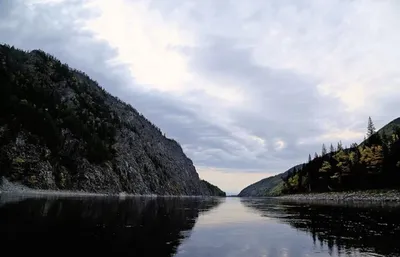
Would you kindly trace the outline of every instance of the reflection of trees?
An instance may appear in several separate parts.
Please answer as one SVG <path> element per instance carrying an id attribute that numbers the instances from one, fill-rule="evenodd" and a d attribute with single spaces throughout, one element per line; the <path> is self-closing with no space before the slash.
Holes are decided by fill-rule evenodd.
<path id="1" fill-rule="evenodd" d="M 326 245 L 331 253 L 334 246 L 338 247 L 339 253 L 342 249 L 349 253 L 353 249 L 360 249 L 363 251 L 371 251 L 388 256 L 399 256 L 400 252 L 400 223 L 399 219 L 400 215 L 400 208 L 397 206 L 378 206 L 364 205 L 360 202 L 356 206 L 336 204 L 337 205 L 323 204 L 297 204 L 273 201 L 270 200 L 242 199 L 242 203 L 246 206 L 259 212 L 262 216 L 273 217 L 284 223 L 288 224 L 300 231 L 305 232 L 310 235 L 315 244 L 318 239 L 321 246 Z"/>
<path id="2" fill-rule="evenodd" d="M 18 255 L 47 255 L 58 255 L 91 253 L 91 255 L 102 255 L 106 253 L 117 253 L 129 256 L 172 256 L 183 239 L 189 236 L 200 212 L 210 210 L 219 204 L 219 199 L 185 198 L 146 198 L 128 198 L 123 200 L 116 198 L 54 199 L 29 199 L 19 202 L 9 203 L 0 208 L 0 221 L 2 249 L 5 253 L 9 250 Z"/>

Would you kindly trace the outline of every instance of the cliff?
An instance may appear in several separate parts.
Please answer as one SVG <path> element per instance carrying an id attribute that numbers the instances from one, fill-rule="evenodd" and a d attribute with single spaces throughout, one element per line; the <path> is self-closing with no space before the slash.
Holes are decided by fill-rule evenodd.
<path id="1" fill-rule="evenodd" d="M 105 193 L 116 193 L 123 192 L 136 194 L 181 195 L 226 195 L 220 189 L 200 180 L 192 161 L 184 154 L 180 145 L 174 140 L 164 137 L 160 130 L 131 106 L 112 96 L 82 72 L 70 68 L 53 57 L 39 50 L 27 52 L 4 45 L 0 46 L 0 176 L 35 189 L 70 190 Z"/>

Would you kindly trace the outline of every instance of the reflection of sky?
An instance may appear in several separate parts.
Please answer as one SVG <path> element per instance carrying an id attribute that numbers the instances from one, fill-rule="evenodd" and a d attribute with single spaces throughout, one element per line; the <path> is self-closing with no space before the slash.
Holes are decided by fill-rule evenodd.
<path id="1" fill-rule="evenodd" d="M 263 218 L 258 215 L 254 215 L 254 211 L 248 208 L 245 208 L 239 200 L 231 198 L 227 198 L 228 204 L 221 204 L 216 208 L 199 216 L 198 220 L 195 225 L 201 228 L 212 227 L 216 225 L 220 226 L 224 226 L 232 224 L 237 224 L 246 223 L 252 221 L 262 221 L 266 222 L 269 218 Z"/>
<path id="2" fill-rule="evenodd" d="M 242 204 L 239 199 L 232 198 L 227 200 L 215 209 L 200 216 L 189 238 L 178 247 L 178 252 L 176 256 L 180 257 L 189 256 L 194 257 L 199 256 L 210 257 L 214 256 L 221 257 L 225 256 L 234 257 L 244 256 L 253 257 L 259 256 L 272 257 L 303 257 L 314 256 L 318 257 L 333 256 L 338 256 L 336 248 L 330 254 L 326 246 L 314 245 L 310 235 L 294 229 L 288 225 L 280 223 L 278 220 L 266 217 L 261 217 L 258 213 L 251 210 Z M 358 252 L 353 254 L 361 256 Z"/>

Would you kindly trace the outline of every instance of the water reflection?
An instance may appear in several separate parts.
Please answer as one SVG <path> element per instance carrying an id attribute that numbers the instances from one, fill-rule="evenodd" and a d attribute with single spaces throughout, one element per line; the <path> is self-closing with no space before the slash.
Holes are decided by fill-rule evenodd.
<path id="1" fill-rule="evenodd" d="M 0 239 L 3 252 L 18 256 L 33 255 L 77 255 L 88 254 L 92 256 L 110 254 L 114 256 L 145 256 L 208 257 L 212 256 L 225 257 L 257 256 L 270 257 L 326 257 L 349 256 L 400 256 L 400 209 L 398 205 L 379 204 L 371 205 L 356 203 L 341 204 L 323 203 L 292 203 L 268 199 L 168 198 L 128 198 L 124 199 L 104 197 L 92 198 L 44 198 L 32 199 L 9 197 L 0 194 Z"/>
<path id="2" fill-rule="evenodd" d="M 375 254 L 386 256 L 400 256 L 400 208 L 398 204 L 378 203 L 334 203 L 330 202 L 306 203 L 298 203 L 286 202 L 263 199 L 242 199 L 241 202 L 247 207 L 253 209 L 258 213 L 264 217 L 273 218 L 280 222 L 287 224 L 299 231 L 308 234 L 312 240 L 314 245 L 314 249 L 319 249 L 322 253 L 325 249 L 331 256 L 339 256 L 343 255 L 348 256 L 375 256 Z"/>
<path id="3" fill-rule="evenodd" d="M 183 198 L 130 198 L 124 199 L 99 197 L 70 199 L 66 198 L 10 199 L 0 193 L 0 238 L 3 252 L 8 252 L 18 256 L 31 255 L 56 255 L 81 254 L 100 255 L 112 253 L 127 256 L 173 256 L 178 246 L 188 237 L 200 213 L 207 212 L 221 203 L 221 199 Z"/>

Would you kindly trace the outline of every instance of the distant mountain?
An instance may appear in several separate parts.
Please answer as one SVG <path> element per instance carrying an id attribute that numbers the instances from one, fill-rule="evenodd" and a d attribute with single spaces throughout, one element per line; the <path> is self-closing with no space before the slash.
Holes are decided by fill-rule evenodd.
<path id="1" fill-rule="evenodd" d="M 92 192 L 173 195 L 226 195 L 219 188 L 201 180 L 192 162 L 184 153 L 179 143 L 164 136 L 160 130 L 131 106 L 112 96 L 84 73 L 70 68 L 53 57 L 40 50 L 27 52 L 4 45 L 0 45 L 0 176 L 12 182 L 16 182 L 34 189 L 73 190 Z"/>
<path id="2" fill-rule="evenodd" d="M 302 165 L 302 164 L 295 166 L 284 172 L 274 176 L 268 177 L 248 186 L 248 187 L 244 188 L 238 195 L 240 197 L 254 197 L 271 196 L 275 196 L 280 195 L 283 187 L 283 182 L 282 177 L 287 177 L 292 174 L 295 170 L 301 169 Z"/>

